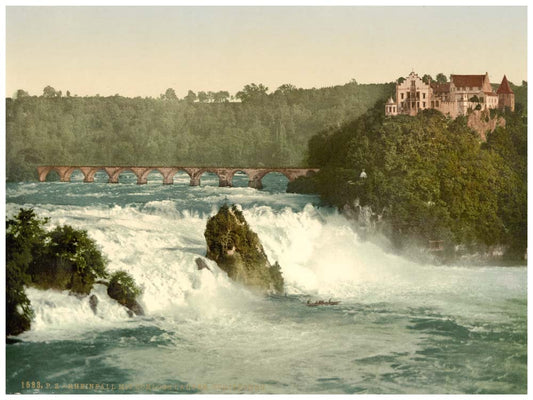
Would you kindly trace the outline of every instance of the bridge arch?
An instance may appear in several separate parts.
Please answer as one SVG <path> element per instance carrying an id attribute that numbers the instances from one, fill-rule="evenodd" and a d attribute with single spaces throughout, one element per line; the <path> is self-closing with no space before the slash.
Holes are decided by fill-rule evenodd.
<path id="1" fill-rule="evenodd" d="M 60 168 L 62 167 L 49 166 L 45 166 L 43 167 L 38 167 L 38 172 L 39 180 L 40 182 L 44 182 L 47 180 L 49 173 L 53 171 L 56 173 L 60 181 L 65 172 Z"/>
<path id="2" fill-rule="evenodd" d="M 99 173 L 101 172 L 105 174 L 106 176 L 106 183 L 108 183 L 110 179 L 110 176 L 108 172 L 105 167 L 91 167 L 85 174 L 85 178 L 84 182 L 91 183 L 95 181 L 95 179 L 98 179 L 97 174 L 100 175 Z"/>
<path id="3" fill-rule="evenodd" d="M 134 181 L 139 182 L 141 181 L 141 177 L 131 168 L 126 168 L 119 170 L 116 174 L 116 178 L 118 183 L 128 183 L 126 184 L 134 183 Z"/>
<path id="4" fill-rule="evenodd" d="M 192 177 L 191 172 L 183 168 L 178 168 L 180 169 L 175 169 L 173 170 L 168 183 L 169 184 L 186 183 L 182 181 L 186 181 L 187 186 L 188 185 L 192 185 Z"/>
<path id="5" fill-rule="evenodd" d="M 72 167 L 65 171 L 64 177 L 65 181 L 69 182 L 73 182 L 72 181 L 73 176 L 77 181 L 80 180 L 76 178 L 77 172 L 79 172 L 83 175 L 81 180 L 85 181 L 86 179 L 86 174 L 81 167 Z"/>
<path id="6" fill-rule="evenodd" d="M 286 190 L 288 184 L 291 180 L 290 175 L 282 171 L 276 170 L 269 170 L 258 175 L 260 182 L 260 188 L 262 189 L 266 187 L 269 188 L 283 189 Z M 283 183 L 279 183 L 274 181 L 276 177 L 281 177 L 285 178 Z"/>
<path id="7" fill-rule="evenodd" d="M 44 173 L 43 173 L 41 178 L 40 176 L 40 181 L 47 182 L 57 182 L 62 180 L 62 176 L 61 171 L 55 168 L 51 168 Z"/>
<path id="8" fill-rule="evenodd" d="M 163 171 L 160 170 L 160 168 L 154 167 L 148 167 L 141 170 L 136 173 L 137 177 L 137 183 L 140 184 L 144 184 L 148 183 L 148 179 L 151 174 L 152 176 L 156 175 L 164 182 L 165 175 Z"/>
<path id="9" fill-rule="evenodd" d="M 218 186 L 222 186 L 220 184 L 221 180 L 221 177 L 216 169 L 206 168 L 204 169 L 199 169 L 194 175 L 191 180 L 191 185 L 194 186 L 200 186 L 202 178 L 205 174 L 208 174 L 212 177 L 209 180 L 210 183 L 214 182 L 213 175 L 218 179 Z M 212 183 L 211 185 L 207 185 L 209 186 L 213 186 Z M 194 185 L 193 183 L 194 180 Z"/>
<path id="10" fill-rule="evenodd" d="M 228 181 L 229 185 L 233 187 L 248 187 L 249 185 L 250 180 L 250 176 L 248 172 L 247 172 L 245 168 L 241 169 L 236 169 L 232 171 Z"/>

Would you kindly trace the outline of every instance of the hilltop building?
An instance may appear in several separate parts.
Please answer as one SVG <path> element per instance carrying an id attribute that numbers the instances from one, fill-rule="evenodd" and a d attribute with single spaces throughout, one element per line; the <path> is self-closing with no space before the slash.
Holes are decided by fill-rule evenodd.
<path id="1" fill-rule="evenodd" d="M 483 110 L 499 108 L 508 108 L 514 112 L 514 94 L 505 76 L 496 93 L 492 88 L 488 74 L 482 75 L 451 75 L 450 82 L 444 83 L 431 82 L 426 84 L 415 72 L 411 72 L 404 81 L 396 85 L 396 101 L 391 96 L 385 106 L 385 115 L 390 116 L 403 114 L 414 116 L 421 110 L 430 109 L 435 109 L 454 118 L 461 115 L 466 115 L 469 110 Z"/>

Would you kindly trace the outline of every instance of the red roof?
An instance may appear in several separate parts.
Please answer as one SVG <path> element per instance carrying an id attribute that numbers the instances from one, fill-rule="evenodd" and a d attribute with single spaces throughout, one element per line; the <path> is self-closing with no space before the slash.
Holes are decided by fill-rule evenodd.
<path id="1" fill-rule="evenodd" d="M 431 84 L 431 88 L 432 88 L 434 93 L 438 94 L 443 93 L 449 93 L 450 91 L 450 83 L 443 83 L 441 84 L 436 82 L 432 82 Z"/>
<path id="2" fill-rule="evenodd" d="M 479 87 L 479 88 L 483 87 L 484 79 L 486 75 L 451 75 L 450 79 L 456 87 Z"/>
<path id="3" fill-rule="evenodd" d="M 503 79 L 497 91 L 498 94 L 512 94 L 514 93 L 510 87 L 510 86 L 505 75 L 504 75 Z"/>

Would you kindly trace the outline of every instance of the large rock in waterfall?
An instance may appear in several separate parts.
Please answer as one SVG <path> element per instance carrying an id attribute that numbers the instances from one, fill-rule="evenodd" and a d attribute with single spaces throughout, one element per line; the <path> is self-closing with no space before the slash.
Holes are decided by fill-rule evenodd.
<path id="1" fill-rule="evenodd" d="M 217 263 L 220 268 L 226 272 L 231 279 L 264 293 L 282 293 L 284 284 L 280 266 L 277 262 L 273 265 L 269 263 L 268 259 L 256 233 L 251 230 L 241 211 L 234 205 L 230 209 L 229 205 L 224 204 L 216 215 L 210 218 L 207 223 L 206 230 L 204 234 L 208 247 L 206 256 Z"/>

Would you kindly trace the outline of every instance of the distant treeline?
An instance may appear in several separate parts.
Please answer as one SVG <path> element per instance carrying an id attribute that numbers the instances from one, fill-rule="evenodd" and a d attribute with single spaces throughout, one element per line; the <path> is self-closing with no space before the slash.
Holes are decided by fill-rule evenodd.
<path id="1" fill-rule="evenodd" d="M 66 95 L 49 86 L 43 89 L 43 96 L 30 96 L 20 89 L 14 97 L 6 99 L 6 176 L 9 181 L 36 180 L 36 166 L 46 164 L 85 165 L 182 165 L 237 166 L 305 166 L 308 139 L 324 129 L 339 127 L 362 114 L 378 101 L 386 98 L 394 92 L 394 84 L 358 84 L 353 81 L 344 85 L 318 89 L 299 89 L 289 84 L 283 85 L 270 94 L 263 84 L 248 84 L 232 98 L 227 92 L 191 92 L 183 99 L 178 99 L 171 88 L 158 98 L 127 98 L 117 95 L 109 97 L 74 97 L 67 90 Z"/>

